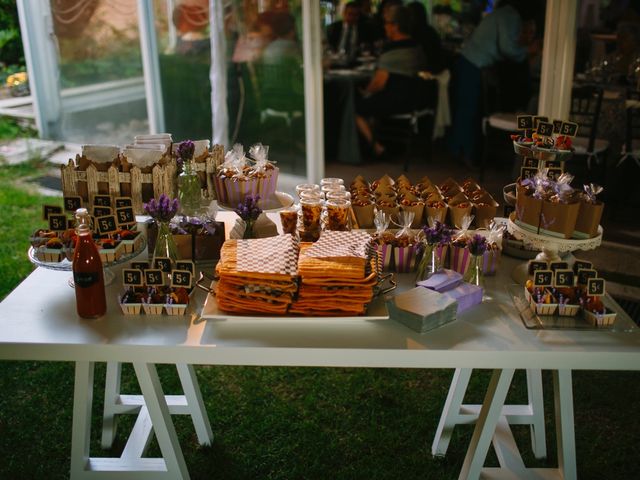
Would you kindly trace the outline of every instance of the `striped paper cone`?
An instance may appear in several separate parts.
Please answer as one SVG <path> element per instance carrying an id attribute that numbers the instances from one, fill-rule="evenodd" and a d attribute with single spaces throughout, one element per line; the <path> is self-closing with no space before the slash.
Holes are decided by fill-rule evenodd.
<path id="1" fill-rule="evenodd" d="M 469 251 L 466 247 L 461 247 L 453 245 L 451 247 L 450 265 L 451 269 L 465 276 L 471 261 L 471 255 Z"/>
<path id="2" fill-rule="evenodd" d="M 376 249 L 378 257 L 378 260 L 382 270 L 388 271 L 390 267 L 391 253 L 393 249 L 392 245 L 386 244 L 382 244 L 384 245 L 377 244 Z"/>
<path id="3" fill-rule="evenodd" d="M 440 260 L 440 264 L 442 268 L 447 268 L 448 266 L 447 259 L 448 261 L 447 255 L 449 251 L 449 245 L 447 244 L 440 244 L 437 248 L 437 255 L 439 256 Z"/>
<path id="4" fill-rule="evenodd" d="M 267 199 L 271 197 L 275 192 L 277 188 L 277 184 L 279 172 L 279 170 L 277 167 L 267 171 L 265 176 L 259 180 L 257 188 L 258 193 L 262 199 Z"/>
<path id="5" fill-rule="evenodd" d="M 486 251 L 483 256 L 482 269 L 484 275 L 495 275 L 497 269 L 500 262 L 501 256 L 501 249 L 492 249 Z"/>
<path id="6" fill-rule="evenodd" d="M 395 267 L 396 272 L 401 273 L 406 273 L 414 271 L 416 266 L 416 252 L 417 248 L 414 244 L 406 247 L 396 247 L 393 249 L 394 253 Z"/>

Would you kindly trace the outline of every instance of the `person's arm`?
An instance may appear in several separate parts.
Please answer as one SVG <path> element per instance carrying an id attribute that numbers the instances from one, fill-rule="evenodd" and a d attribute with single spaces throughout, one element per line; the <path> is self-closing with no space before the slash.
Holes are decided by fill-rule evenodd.
<path id="1" fill-rule="evenodd" d="M 365 87 L 364 93 L 370 95 L 378 92 L 384 89 L 389 77 L 389 72 L 386 70 L 379 69 L 375 71 L 375 72 L 373 77 L 366 88 Z"/>
<path id="2" fill-rule="evenodd" d="M 504 14 L 497 19 L 498 37 L 498 49 L 503 59 L 512 60 L 518 62 L 524 61 L 527 57 L 527 47 L 522 45 L 522 33 L 523 23 L 518 13 L 514 11 L 511 15 Z M 504 6 L 505 10 L 509 8 Z"/>

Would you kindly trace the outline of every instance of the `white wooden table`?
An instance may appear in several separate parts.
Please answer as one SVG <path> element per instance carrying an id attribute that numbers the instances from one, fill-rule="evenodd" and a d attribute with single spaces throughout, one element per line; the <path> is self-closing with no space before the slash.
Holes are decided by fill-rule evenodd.
<path id="1" fill-rule="evenodd" d="M 587 331 L 537 331 L 525 329 L 515 311 L 505 289 L 514 260 L 504 258 L 499 276 L 486 278 L 487 300 L 480 306 L 464 314 L 455 322 L 421 336 L 391 320 L 297 320 L 265 321 L 203 320 L 196 314 L 183 317 L 147 316 L 132 317 L 122 315 L 116 303 L 117 287 L 108 287 L 108 315 L 95 321 L 81 320 L 75 314 L 74 291 L 67 287 L 68 273 L 37 269 L 0 304 L 0 359 L 62 361 L 76 361 L 71 470 L 73 478 L 188 478 L 188 473 L 171 418 L 171 413 L 191 413 L 197 425 L 198 395 L 192 395 L 188 406 L 173 403 L 163 395 L 154 364 L 356 367 L 415 368 L 486 368 L 494 371 L 459 478 L 479 478 L 481 474 L 498 478 L 534 476 L 538 478 L 576 478 L 571 370 L 640 370 L 640 334 Z M 515 369 L 548 369 L 554 371 L 559 470 L 525 470 L 518 453 L 506 438 L 499 459 L 508 472 L 482 468 L 489 446 L 505 417 L 502 412 L 507 391 Z M 140 459 L 140 447 L 132 448 L 120 459 L 91 459 L 88 446 L 94 362 L 132 362 L 144 397 L 144 405 L 137 407 L 148 416 L 141 420 L 140 432 L 148 431 L 152 422 L 164 459 Z M 199 440 L 205 444 L 210 438 L 206 418 L 198 431 Z M 200 291 L 197 301 L 203 301 L 204 293 Z"/>

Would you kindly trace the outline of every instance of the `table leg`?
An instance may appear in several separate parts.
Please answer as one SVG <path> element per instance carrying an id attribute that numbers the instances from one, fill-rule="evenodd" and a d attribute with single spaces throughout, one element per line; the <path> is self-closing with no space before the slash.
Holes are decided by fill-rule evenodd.
<path id="1" fill-rule="evenodd" d="M 118 362 L 108 362 L 107 367 L 105 385 L 103 416 L 103 425 L 101 441 L 101 445 L 103 449 L 108 449 L 112 447 L 116 435 L 117 421 L 116 413 L 118 413 L 116 408 L 120 394 L 120 388 L 122 364 Z"/>
<path id="2" fill-rule="evenodd" d="M 197 435 L 200 445 L 211 445 L 213 441 L 213 434 L 199 387 L 194 367 L 187 364 L 177 364 L 176 366 L 181 382 L 184 394 Z"/>
<path id="3" fill-rule="evenodd" d="M 575 444 L 574 416 L 573 405 L 572 382 L 572 375 L 571 370 L 553 370 L 554 394 L 554 399 L 556 419 L 556 431 L 558 450 L 558 465 L 561 475 L 564 480 L 573 480 L 577 479 L 576 453 Z"/>
<path id="4" fill-rule="evenodd" d="M 494 370 L 470 443 L 459 477 L 460 480 L 469 479 L 479 479 L 495 430 L 501 415 L 504 404 L 515 370 L 513 369 L 505 369 L 501 370 Z"/>
<path id="5" fill-rule="evenodd" d="M 531 409 L 530 429 L 532 449 L 535 458 L 540 459 L 546 458 L 547 454 L 544 414 L 544 408 L 542 382 L 542 373 L 540 369 L 527 369 L 526 371 L 528 402 Z"/>
<path id="6" fill-rule="evenodd" d="M 71 460 L 70 477 L 73 479 L 82 477 L 88 465 L 90 452 L 90 436 L 93 393 L 94 362 L 76 362 L 74 388 L 74 396 L 72 430 Z"/>
<path id="7" fill-rule="evenodd" d="M 455 426 L 462 423 L 460 412 L 471 375 L 473 369 L 463 369 L 459 368 L 455 370 L 451 384 L 432 445 L 431 451 L 433 456 L 445 456 Z"/>

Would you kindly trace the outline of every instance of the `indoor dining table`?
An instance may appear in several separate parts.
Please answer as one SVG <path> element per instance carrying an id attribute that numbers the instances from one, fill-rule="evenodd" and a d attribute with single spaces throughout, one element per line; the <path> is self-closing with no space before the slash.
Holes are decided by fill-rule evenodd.
<path id="1" fill-rule="evenodd" d="M 0 360 L 72 361 L 76 364 L 70 469 L 72 478 L 189 478 L 189 474 L 170 415 L 191 412 L 201 444 L 211 442 L 211 431 L 192 370 L 183 366 L 212 365 L 413 368 L 493 369 L 493 374 L 468 447 L 460 478 L 527 478 L 577 478 L 571 370 L 640 370 L 640 334 L 628 317 L 618 311 L 625 327 L 618 331 L 578 330 L 537 330 L 525 328 L 504 285 L 511 283 L 510 272 L 519 261 L 504 257 L 497 276 L 486 278 L 484 303 L 459 315 L 457 320 L 422 335 L 389 318 L 373 316 L 333 318 L 285 318 L 237 317 L 219 312 L 212 297 L 201 291 L 195 292 L 186 316 L 141 315 L 135 317 L 123 315 L 118 305 L 119 281 L 107 287 L 108 313 L 98 320 L 83 320 L 76 316 L 73 290 L 67 284 L 70 273 L 37 268 L 0 303 Z M 500 457 L 502 469 L 484 467 L 485 457 L 500 425 L 507 392 L 515 370 L 532 368 L 553 371 L 559 469 L 526 470 L 516 450 Z M 132 363 L 143 394 L 137 411 L 146 423 L 146 436 L 153 427 L 163 459 L 142 458 L 148 439 L 130 438 L 121 458 L 108 459 L 91 457 L 89 446 L 94 366 L 96 362 Z M 156 364 L 182 365 L 182 382 L 194 388 L 186 394 L 188 405 L 164 395 L 156 370 Z M 412 274 L 399 275 L 399 291 L 413 286 Z M 374 311 L 385 311 L 382 297 L 369 306 Z M 226 222 L 233 222 L 233 213 L 221 213 Z"/>

